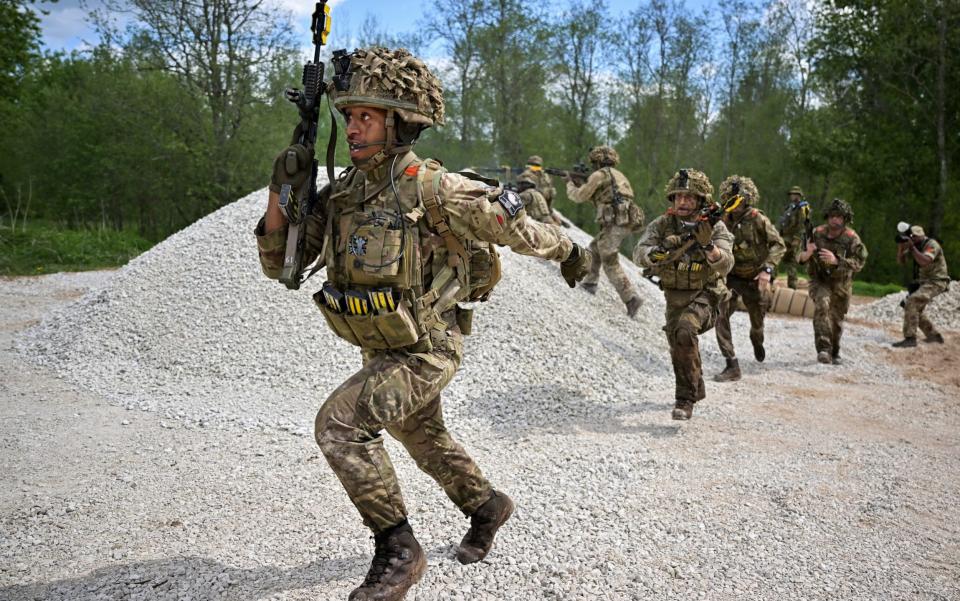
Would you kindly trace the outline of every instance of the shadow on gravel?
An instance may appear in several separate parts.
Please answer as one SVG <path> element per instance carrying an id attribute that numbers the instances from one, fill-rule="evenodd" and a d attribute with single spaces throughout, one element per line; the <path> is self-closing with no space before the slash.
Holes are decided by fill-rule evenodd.
<path id="1" fill-rule="evenodd" d="M 320 560 L 303 565 L 286 568 L 263 566 L 251 569 L 233 568 L 211 559 L 199 557 L 179 557 L 111 566 L 96 570 L 80 577 L 58 580 L 52 582 L 0 587 L 0 599 L 7 601 L 61 600 L 66 601 L 99 601 L 107 599 L 190 599 L 194 601 L 212 600 L 223 601 L 232 600 L 243 601 L 267 598 L 284 591 L 316 587 L 332 582 L 342 580 L 352 585 L 361 582 L 369 565 L 370 557 Z M 444 547 L 439 551 L 445 555 L 448 550 Z"/>
<path id="2" fill-rule="evenodd" d="M 671 404 L 638 401 L 634 403 L 618 403 L 585 399 L 581 390 L 552 386 L 523 386 L 501 391 L 490 391 L 488 395 L 472 398 L 459 410 L 464 416 L 489 422 L 492 429 L 505 438 L 519 439 L 528 436 L 532 431 L 569 433 L 575 430 L 602 433 L 646 435 L 655 438 L 673 437 L 679 433 L 679 426 L 644 423 L 641 414 L 669 412 Z"/>

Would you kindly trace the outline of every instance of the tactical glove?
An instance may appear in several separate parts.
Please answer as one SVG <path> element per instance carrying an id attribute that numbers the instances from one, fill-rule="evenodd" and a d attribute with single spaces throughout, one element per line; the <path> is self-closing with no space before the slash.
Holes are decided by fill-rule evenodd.
<path id="1" fill-rule="evenodd" d="M 577 282 L 583 279 L 589 272 L 593 258 L 591 252 L 574 243 L 571 251 L 567 258 L 561 264 L 561 275 L 570 287 L 574 288 Z"/>
<path id="2" fill-rule="evenodd" d="M 290 184 L 293 207 L 288 204 L 286 211 L 287 220 L 294 221 L 299 221 L 299 208 L 295 201 L 305 196 L 312 171 L 312 163 L 314 155 L 313 149 L 300 144 L 293 144 L 285 149 L 275 158 L 270 185 L 272 191 L 279 193 L 283 184 Z"/>
<path id="3" fill-rule="evenodd" d="M 694 231 L 694 235 L 698 244 L 702 247 L 708 247 L 712 245 L 713 227 L 707 220 L 699 221 Z"/>
<path id="4" fill-rule="evenodd" d="M 683 237 L 679 235 L 667 235 L 662 241 L 662 248 L 669 250 L 677 248 L 683 244 Z"/>

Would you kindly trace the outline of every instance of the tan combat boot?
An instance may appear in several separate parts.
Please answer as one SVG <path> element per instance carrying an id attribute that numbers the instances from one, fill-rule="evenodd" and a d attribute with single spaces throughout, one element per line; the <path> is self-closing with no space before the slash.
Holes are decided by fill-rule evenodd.
<path id="1" fill-rule="evenodd" d="M 637 313 L 639 309 L 642 305 L 642 300 L 640 297 L 634 296 L 626 304 L 626 306 L 628 317 L 633 318 Z"/>
<path id="2" fill-rule="evenodd" d="M 678 399 L 675 403 L 675 406 L 672 411 L 672 419 L 677 420 L 688 420 L 692 417 L 694 402 L 687 400 L 682 400 Z"/>
<path id="3" fill-rule="evenodd" d="M 422 577 L 427 565 L 424 552 L 414 536 L 408 522 L 404 522 L 375 535 L 375 554 L 369 570 L 363 583 L 349 595 L 349 601 L 401 601 L 412 586 Z"/>
<path id="4" fill-rule="evenodd" d="M 820 351 L 817 356 L 817 360 L 821 363 L 828 364 L 832 363 L 831 353 L 827 351 Z"/>
<path id="5" fill-rule="evenodd" d="M 741 371 L 739 367 L 738 360 L 735 358 L 728 358 L 726 361 L 726 366 L 724 370 L 713 377 L 714 381 L 720 382 L 737 381 L 741 379 Z"/>
<path id="6" fill-rule="evenodd" d="M 471 525 L 461 542 L 456 555 L 458 561 L 464 565 L 474 563 L 484 559 L 491 549 L 497 531 L 510 517 L 514 509 L 514 504 L 508 496 L 494 490 L 490 498 L 470 516 Z"/>

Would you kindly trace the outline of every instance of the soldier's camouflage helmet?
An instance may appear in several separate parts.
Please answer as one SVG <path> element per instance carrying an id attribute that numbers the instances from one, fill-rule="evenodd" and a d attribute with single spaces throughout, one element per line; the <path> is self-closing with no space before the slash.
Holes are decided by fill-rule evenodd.
<path id="1" fill-rule="evenodd" d="M 530 165 L 543 166 L 543 158 L 538 155 L 531 155 L 527 160 L 526 164 Z"/>
<path id="2" fill-rule="evenodd" d="M 731 175 L 721 183 L 719 191 L 720 202 L 725 203 L 738 195 L 742 197 L 745 205 L 754 204 L 759 201 L 759 193 L 752 179 L 748 177 L 736 175 Z"/>
<path id="3" fill-rule="evenodd" d="M 830 205 L 824 210 L 824 219 L 828 219 L 832 215 L 839 215 L 844 217 L 846 223 L 850 223 L 853 221 L 854 215 L 852 208 L 845 200 L 838 198 L 834 198 Z"/>
<path id="4" fill-rule="evenodd" d="M 609 146 L 601 145 L 592 148 L 588 155 L 588 160 L 593 164 L 601 166 L 616 166 L 620 161 L 619 156 L 616 150 Z"/>
<path id="5" fill-rule="evenodd" d="M 532 174 L 526 171 L 517 176 L 517 184 L 524 183 L 529 183 L 535 186 L 537 183 Z"/>
<path id="6" fill-rule="evenodd" d="M 668 201 L 672 202 L 675 194 L 679 192 L 686 192 L 691 193 L 699 197 L 702 203 L 713 203 L 713 187 L 708 178 L 703 172 L 692 169 L 681 169 L 672 176 L 665 188 L 665 194 Z"/>
<path id="7" fill-rule="evenodd" d="M 789 195 L 796 194 L 802 197 L 803 197 L 803 193 L 802 189 L 798 186 L 792 186 L 787 193 Z"/>
<path id="8" fill-rule="evenodd" d="M 352 105 L 372 106 L 395 111 L 405 122 L 418 124 L 426 127 L 444 124 L 444 103 L 441 84 L 424 62 L 403 48 L 392 50 L 383 47 L 375 46 L 356 50 L 350 54 L 349 83 L 344 91 L 331 84 L 329 90 L 335 107 L 341 111 Z"/>

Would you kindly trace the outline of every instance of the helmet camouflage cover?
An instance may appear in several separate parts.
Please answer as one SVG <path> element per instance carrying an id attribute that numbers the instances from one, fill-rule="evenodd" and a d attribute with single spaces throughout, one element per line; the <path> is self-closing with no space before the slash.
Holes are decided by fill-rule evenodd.
<path id="1" fill-rule="evenodd" d="M 740 194 L 746 204 L 753 204 L 759 202 L 759 193 L 752 179 L 748 177 L 736 175 L 731 175 L 721 183 L 719 191 L 720 202 L 724 203 Z"/>
<path id="2" fill-rule="evenodd" d="M 691 193 L 697 196 L 704 202 L 709 203 L 713 203 L 713 187 L 708 178 L 703 172 L 692 169 L 681 169 L 672 176 L 665 188 L 665 194 L 668 200 L 672 202 L 674 194 L 681 192 L 686 192 Z"/>
<path id="3" fill-rule="evenodd" d="M 543 166 L 543 158 L 538 155 L 531 155 L 527 160 L 527 164 L 530 165 Z"/>
<path id="4" fill-rule="evenodd" d="M 602 166 L 614 166 L 618 164 L 620 160 L 617 151 L 613 148 L 609 146 L 601 145 L 592 148 L 589 153 L 588 158 L 590 162 Z"/>
<path id="5" fill-rule="evenodd" d="M 787 193 L 789 195 L 796 194 L 802 197 L 803 193 L 802 189 L 798 186 L 792 186 Z"/>
<path id="6" fill-rule="evenodd" d="M 832 215 L 839 215 L 844 217 L 846 223 L 852 223 L 854 215 L 852 208 L 845 200 L 838 198 L 834 198 L 830 205 L 824 210 L 824 218 L 827 219 Z"/>
<path id="7" fill-rule="evenodd" d="M 441 84 L 424 62 L 403 48 L 392 50 L 383 47 L 376 46 L 357 50 L 350 54 L 349 83 L 346 90 L 340 90 L 331 84 L 329 89 L 335 107 L 341 111 L 352 105 L 373 106 L 386 109 L 394 109 L 404 121 L 428 126 L 444 124 L 444 103 Z"/>
<path id="8" fill-rule="evenodd" d="M 517 178 L 517 184 L 524 183 L 528 183 L 533 184 L 535 187 L 537 183 L 532 174 L 528 172 L 522 172 Z"/>

